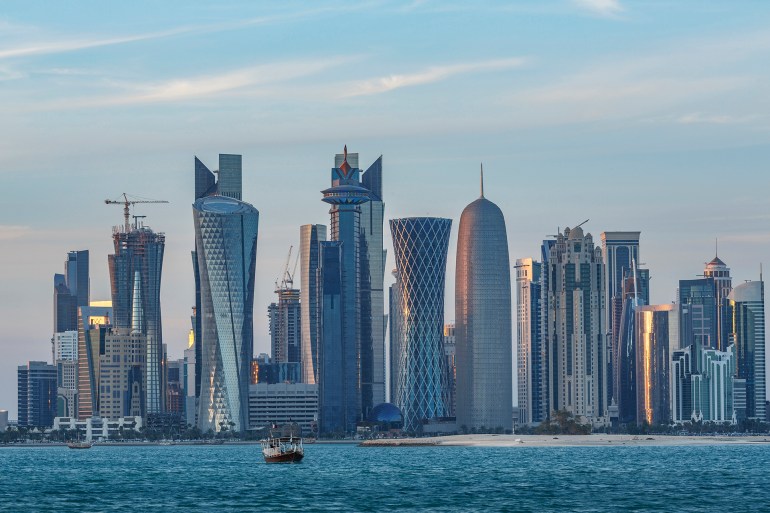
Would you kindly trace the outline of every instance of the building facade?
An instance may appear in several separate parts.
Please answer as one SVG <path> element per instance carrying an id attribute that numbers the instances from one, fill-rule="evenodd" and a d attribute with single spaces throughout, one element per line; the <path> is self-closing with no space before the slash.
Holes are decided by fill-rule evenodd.
<path id="1" fill-rule="evenodd" d="M 197 197 L 192 209 L 195 229 L 196 286 L 196 318 L 200 319 L 200 331 L 196 335 L 196 365 L 200 357 L 200 374 L 196 373 L 196 386 L 200 385 L 198 424 L 200 431 L 244 431 L 248 426 L 248 387 L 253 348 L 253 309 L 259 212 L 251 205 L 240 200 L 241 192 L 240 156 L 220 155 L 219 182 L 215 182 L 213 174 L 196 158 L 196 193 L 205 189 L 204 195 Z"/>
<path id="2" fill-rule="evenodd" d="M 103 418 L 115 420 L 125 417 L 144 417 L 146 413 L 146 395 L 144 389 L 146 378 L 147 338 L 139 329 L 131 330 L 116 329 L 109 330 L 104 341 L 104 353 L 100 355 L 99 376 L 99 388 L 98 415 Z"/>
<path id="3" fill-rule="evenodd" d="M 671 418 L 671 352 L 678 349 L 679 333 L 679 312 L 676 304 L 638 306 L 635 310 L 635 370 L 636 376 L 634 386 L 636 393 L 635 403 L 636 409 L 635 421 L 639 424 L 657 425 L 670 423 Z M 626 404 L 626 408 L 631 406 Z"/>
<path id="4" fill-rule="evenodd" d="M 455 287 L 455 321 L 457 380 L 456 416 L 458 426 L 464 426 L 468 429 L 494 431 L 500 430 L 509 431 L 513 429 L 512 408 L 512 339 L 510 266 L 505 219 L 499 207 L 484 197 L 482 176 L 481 197 L 468 205 L 461 216 L 458 234 Z"/>
<path id="5" fill-rule="evenodd" d="M 446 361 L 447 379 L 447 388 L 449 396 L 449 416 L 453 418 L 456 414 L 456 348 L 455 323 L 448 323 L 444 325 L 444 352 Z"/>
<path id="6" fill-rule="evenodd" d="M 112 308 L 107 306 L 83 306 L 78 308 L 78 353 L 77 382 L 77 419 L 85 419 L 99 414 L 99 400 L 100 358 L 104 353 L 106 336 L 111 328 Z"/>
<path id="7" fill-rule="evenodd" d="M 269 326 L 273 360 L 282 363 L 301 363 L 302 351 L 301 322 L 300 290 L 281 285 L 276 291 L 278 298 L 278 303 L 271 303 L 268 308 Z"/>
<path id="8" fill-rule="evenodd" d="M 300 232 L 300 277 L 301 355 L 303 382 L 309 384 L 316 384 L 318 373 L 318 346 L 319 334 L 318 279 L 320 264 L 320 242 L 326 241 L 326 226 L 315 224 L 301 225 Z"/>
<path id="9" fill-rule="evenodd" d="M 543 270 L 550 276 L 543 289 L 544 307 L 544 343 L 547 348 L 547 373 L 545 377 L 550 412 L 565 410 L 583 422 L 599 426 L 608 424 L 608 380 L 607 363 L 609 354 L 606 341 L 604 287 L 604 273 L 601 249 L 594 246 L 592 236 L 584 233 L 580 226 L 571 230 L 567 228 L 557 236 L 554 244 L 550 246 L 548 258 Z"/>
<path id="10" fill-rule="evenodd" d="M 249 386 L 250 429 L 257 429 L 296 422 L 302 429 L 303 435 L 317 432 L 318 408 L 318 385 L 299 383 L 281 383 L 275 384 L 259 383 Z"/>
<path id="11" fill-rule="evenodd" d="M 57 403 L 57 376 L 56 367 L 45 362 L 30 361 L 27 365 L 19 366 L 17 371 L 18 399 L 18 427 L 44 428 L 53 426 L 53 421 L 56 415 Z"/>
<path id="12" fill-rule="evenodd" d="M 400 320 L 401 338 L 396 404 L 404 415 L 404 430 L 408 432 L 420 432 L 423 422 L 429 419 L 447 417 L 449 413 L 449 399 L 446 380 L 447 374 L 443 344 L 444 304 L 446 262 L 451 223 L 450 219 L 422 217 L 390 220 L 400 291 L 399 297 L 402 316 Z"/>
<path id="13" fill-rule="evenodd" d="M 538 424 L 543 420 L 542 414 L 543 410 L 541 403 L 542 367 L 541 355 L 542 351 L 541 324 L 541 294 L 542 290 L 541 281 L 542 264 L 531 258 L 517 259 L 515 266 L 517 290 L 517 387 L 519 416 L 518 423 L 527 425 Z"/>
<path id="14" fill-rule="evenodd" d="M 717 256 L 706 265 L 703 274 L 705 278 L 710 278 L 714 280 L 715 286 L 715 294 L 717 310 L 717 324 L 716 328 L 717 334 L 717 348 L 721 351 L 725 351 L 729 343 L 727 334 L 728 328 L 726 317 L 727 300 L 729 295 L 732 290 L 732 280 L 730 270 L 724 262 Z"/>
<path id="15" fill-rule="evenodd" d="M 619 322 L 613 330 L 612 343 L 617 344 L 611 351 L 613 373 L 610 374 L 613 380 L 612 387 L 611 401 L 617 409 L 619 424 L 626 424 L 637 422 L 637 344 L 636 314 L 641 307 L 647 304 L 649 296 L 649 271 L 645 269 L 636 269 L 635 264 L 630 274 L 625 278 L 623 295 L 621 297 L 622 307 Z M 679 348 L 678 339 L 670 348 Z"/>

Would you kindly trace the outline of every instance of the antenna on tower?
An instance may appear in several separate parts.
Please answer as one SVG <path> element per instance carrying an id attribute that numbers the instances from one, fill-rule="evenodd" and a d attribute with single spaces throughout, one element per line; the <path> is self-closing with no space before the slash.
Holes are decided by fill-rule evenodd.
<path id="1" fill-rule="evenodd" d="M 480 168 L 480 186 L 481 198 L 484 198 L 484 184 L 483 167 L 483 163 L 481 163 Z"/>

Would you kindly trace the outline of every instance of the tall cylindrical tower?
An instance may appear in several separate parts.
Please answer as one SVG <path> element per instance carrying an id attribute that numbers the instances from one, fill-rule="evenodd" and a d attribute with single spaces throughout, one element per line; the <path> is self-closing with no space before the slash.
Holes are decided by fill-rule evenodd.
<path id="1" fill-rule="evenodd" d="M 422 217 L 390 220 L 398 279 L 399 327 L 401 331 L 399 361 L 395 402 L 403 414 L 404 430 L 408 432 L 420 432 L 423 420 L 448 416 L 449 412 L 446 365 L 443 340 L 445 276 L 447 254 L 451 223 L 450 219 Z"/>
<path id="2" fill-rule="evenodd" d="M 455 326 L 456 346 L 456 410 L 457 424 L 460 429 L 512 430 L 512 338 L 510 269 L 505 220 L 498 206 L 484 198 L 482 181 L 481 197 L 466 207 L 462 214 L 459 227 L 456 264 Z"/>

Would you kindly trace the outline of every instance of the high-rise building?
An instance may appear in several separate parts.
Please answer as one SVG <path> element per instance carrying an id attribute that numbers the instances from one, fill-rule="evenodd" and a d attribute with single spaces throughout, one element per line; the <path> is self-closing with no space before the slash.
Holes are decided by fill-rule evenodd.
<path id="1" fill-rule="evenodd" d="M 457 425 L 476 430 L 513 430 L 511 293 L 510 268 L 506 227 L 504 217 L 499 207 L 484 197 L 482 173 L 481 180 L 481 197 L 465 207 L 460 220 L 457 248 L 455 291 L 455 321 L 457 380 Z"/>
<path id="2" fill-rule="evenodd" d="M 78 310 L 78 364 L 77 377 L 78 381 L 77 390 L 77 418 L 82 419 L 99 415 L 99 400 L 100 358 L 104 353 L 107 334 L 111 328 L 112 308 L 108 306 L 80 306 Z"/>
<path id="3" fill-rule="evenodd" d="M 610 356 L 608 363 L 608 384 L 610 388 L 608 395 L 609 399 L 613 399 L 617 402 L 618 398 L 613 396 L 615 392 L 614 385 L 617 381 L 615 377 L 615 367 L 618 358 L 617 354 L 620 345 L 619 336 L 621 317 L 624 304 L 625 279 L 632 275 L 632 267 L 639 264 L 640 231 L 618 231 L 616 232 L 605 232 L 601 233 L 602 249 L 602 256 L 605 266 L 605 295 L 606 305 L 604 325 L 608 333 L 607 343 Z M 640 288 L 641 304 L 649 304 L 649 297 L 645 289 Z"/>
<path id="4" fill-rule="evenodd" d="M 196 372 L 196 388 L 200 386 L 198 424 L 201 431 L 242 431 L 248 428 L 248 389 L 253 347 L 253 309 L 259 212 L 252 205 L 241 201 L 241 177 L 240 156 L 220 155 L 219 181 L 215 182 L 215 176 L 196 158 L 196 198 L 193 208 L 196 241 L 195 245 L 196 317 L 200 322 L 195 338 L 197 367 L 200 358 L 200 373 Z"/>
<path id="5" fill-rule="evenodd" d="M 637 361 L 636 352 L 637 344 L 636 313 L 642 305 L 646 305 L 649 295 L 649 271 L 645 269 L 637 269 L 634 264 L 634 270 L 624 279 L 624 292 L 620 298 L 622 306 L 620 319 L 615 319 L 616 324 L 613 330 L 612 344 L 616 344 L 611 351 L 613 362 L 611 402 L 614 402 L 618 412 L 618 421 L 622 424 L 635 423 L 637 419 Z M 678 339 L 670 348 L 677 348 L 679 344 Z"/>
<path id="6" fill-rule="evenodd" d="M 744 418 L 764 421 L 766 409 L 766 366 L 765 355 L 766 351 L 764 297 L 764 283 L 761 279 L 757 281 L 747 282 L 737 286 L 731 291 L 727 298 L 728 341 L 735 345 L 736 361 L 736 379 L 741 381 L 741 385 L 745 390 L 745 417 L 741 411 L 739 421 Z"/>
<path id="7" fill-rule="evenodd" d="M 455 323 L 448 323 L 444 325 L 444 352 L 446 361 L 447 379 L 447 387 L 449 398 L 449 416 L 453 418 L 456 414 L 456 346 Z"/>
<path id="8" fill-rule="evenodd" d="M 56 360 L 63 360 L 72 361 L 78 359 L 78 337 L 77 326 L 75 326 L 75 330 L 58 333 L 54 333 L 55 357 Z"/>
<path id="9" fill-rule="evenodd" d="M 729 343 L 727 339 L 728 328 L 726 318 L 727 299 L 732 289 L 732 279 L 730 274 L 730 270 L 724 262 L 717 255 L 714 259 L 707 263 L 703 274 L 705 278 L 713 278 L 715 285 L 715 292 L 717 307 L 717 314 L 716 318 L 717 322 L 716 330 L 717 336 L 717 348 L 721 351 L 725 351 L 726 347 Z"/>
<path id="10" fill-rule="evenodd" d="M 671 394 L 671 353 L 678 348 L 679 336 L 679 312 L 676 304 L 664 304 L 666 305 L 639 306 L 635 307 L 635 370 L 636 374 L 635 383 L 636 397 L 634 401 L 637 411 L 635 417 L 638 424 L 646 423 L 650 425 L 667 424 L 671 418 L 670 398 Z"/>
<path id="11" fill-rule="evenodd" d="M 19 366 L 17 371 L 18 385 L 18 427 L 43 428 L 53 426 L 53 420 L 56 415 L 57 379 L 56 367 L 45 362 L 30 361 L 27 365 Z"/>
<path id="12" fill-rule="evenodd" d="M 384 285 L 386 254 L 383 241 L 384 215 L 382 155 L 361 175 L 361 185 L 369 191 L 369 201 L 361 204 L 361 231 L 362 235 L 361 250 L 362 335 L 363 339 L 361 364 L 362 412 L 365 419 L 373 407 L 385 402 L 386 398 L 385 383 L 386 368 L 385 361 L 385 337 L 387 318 L 384 313 Z"/>
<path id="13" fill-rule="evenodd" d="M 318 345 L 319 335 L 318 282 L 320 242 L 326 241 L 326 226 L 309 224 L 300 227 L 300 290 L 301 334 L 302 340 L 301 355 L 303 382 L 309 384 L 316 384 L 318 373 Z"/>
<path id="14" fill-rule="evenodd" d="M 735 345 L 730 344 L 725 352 L 709 348 L 698 348 L 695 344 L 673 351 L 671 370 L 671 420 L 678 425 L 687 422 L 705 422 L 734 423 L 745 414 L 746 398 L 745 380 L 735 379 L 736 367 Z"/>
<path id="15" fill-rule="evenodd" d="M 70 251 L 65 262 L 64 274 L 54 274 L 54 333 L 77 330 L 77 307 L 89 305 L 89 250 L 80 251 Z"/>
<path id="16" fill-rule="evenodd" d="M 100 356 L 99 373 L 99 416 L 113 420 L 129 416 L 144 417 L 146 413 L 145 395 L 144 391 L 146 367 L 146 336 L 139 330 L 129 330 L 113 328 L 106 334 L 104 342 L 104 353 Z"/>
<path id="17" fill-rule="evenodd" d="M 604 425 L 608 424 L 608 377 L 607 370 L 608 352 L 606 340 L 602 250 L 594 245 L 592 236 L 583 232 L 582 228 L 578 227 L 571 230 L 567 227 L 550 248 L 543 270 L 549 277 L 543 288 L 545 327 L 543 342 L 547 347 L 547 371 L 545 379 L 549 396 L 548 405 L 550 411 L 566 410 L 581 421 L 595 425 Z"/>
<path id="18" fill-rule="evenodd" d="M 699 348 L 717 348 L 718 343 L 717 328 L 717 305 L 715 279 L 711 277 L 699 279 L 687 280 L 680 280 L 678 297 L 681 310 L 680 346 L 684 347 L 695 344 Z M 696 373 L 700 369 L 694 369 Z"/>
<path id="19" fill-rule="evenodd" d="M 331 205 L 331 240 L 343 243 L 339 246 L 341 273 L 341 319 L 340 345 L 341 365 L 337 368 L 341 375 L 345 407 L 342 417 L 346 432 L 353 429 L 362 416 L 364 405 L 371 402 L 371 382 L 363 389 L 363 376 L 368 372 L 371 378 L 372 356 L 371 323 L 371 300 L 364 297 L 363 281 L 369 280 L 366 258 L 368 251 L 362 244 L 364 238 L 361 227 L 361 205 L 370 200 L 370 192 L 361 185 L 357 154 L 348 155 L 346 146 L 344 154 L 335 156 L 335 166 L 332 170 L 332 186 L 323 191 L 323 201 Z M 329 344 L 337 346 L 338 341 L 329 341 L 325 335 L 321 341 L 324 353 L 329 357 Z M 329 406 L 324 396 L 319 400 L 324 407 Z M 323 413 L 320 422 L 321 430 L 325 429 Z M 327 387 L 322 390 L 322 395 L 332 390 Z M 336 322 L 337 311 L 333 313 Z M 324 374 L 329 379 L 329 372 Z"/>
<path id="20" fill-rule="evenodd" d="M 397 385 L 399 381 L 399 369 L 402 340 L 401 320 L 402 316 L 400 293 L 397 270 L 392 271 L 395 281 L 389 288 L 389 318 L 390 322 L 389 333 L 389 370 L 390 374 L 389 391 L 389 401 L 394 404 L 397 396 Z"/>
<path id="21" fill-rule="evenodd" d="M 357 359 L 350 357 L 350 351 L 345 351 L 343 335 L 344 305 L 342 300 L 343 284 L 342 242 L 331 241 L 320 243 L 318 293 L 319 328 L 317 374 L 319 390 L 319 432 L 323 434 L 332 433 L 349 433 L 355 431 L 360 408 L 357 390 L 357 382 L 353 378 L 356 374 Z"/>
<path id="22" fill-rule="evenodd" d="M 543 368 L 541 358 L 542 349 L 541 326 L 541 295 L 542 289 L 541 282 L 542 264 L 531 258 L 525 258 L 516 260 L 517 302 L 517 384 L 519 419 L 519 423 L 527 425 L 536 424 L 543 420 L 542 414 L 543 410 L 541 402 L 542 394 L 542 372 Z"/>
<path id="23" fill-rule="evenodd" d="M 168 361 L 167 370 L 166 398 L 167 410 L 169 414 L 183 415 L 185 411 L 184 371 L 184 359 Z"/>
<path id="24" fill-rule="evenodd" d="M 57 380 L 57 412 L 56 416 L 63 417 L 77 417 L 78 368 L 78 360 L 56 360 Z"/>
<path id="25" fill-rule="evenodd" d="M 162 269 L 165 244 L 165 234 L 157 233 L 142 224 L 138 218 L 133 225 L 113 226 L 114 254 L 108 256 L 113 312 L 113 326 L 119 330 L 132 330 L 133 309 L 139 310 L 141 317 L 142 333 L 146 338 L 146 382 L 143 387 L 145 395 L 144 403 L 147 413 L 162 413 L 165 408 L 165 391 L 163 387 L 163 349 L 160 294 Z M 135 291 L 141 294 L 141 303 L 134 300 Z M 134 286 L 138 275 L 139 287 Z"/>
<path id="26" fill-rule="evenodd" d="M 188 347 L 184 351 L 183 383 L 184 385 L 185 405 L 184 405 L 186 424 L 192 426 L 197 425 L 196 414 L 197 416 L 196 387 L 196 356 L 195 325 L 196 321 L 195 316 L 195 310 L 193 310 L 193 316 L 191 316 L 191 321 L 192 327 L 188 335 Z"/>
<path id="27" fill-rule="evenodd" d="M 421 432 L 424 420 L 447 417 L 449 412 L 449 399 L 446 380 L 446 363 L 443 345 L 444 303 L 446 262 L 451 224 L 451 219 L 420 217 L 390 220 L 400 292 L 399 297 L 402 316 L 400 320 L 401 338 L 396 404 L 404 415 L 404 430 L 408 432 Z M 464 364 L 458 360 L 458 367 Z"/>
<path id="28" fill-rule="evenodd" d="M 278 303 L 271 303 L 268 308 L 269 326 L 271 341 L 273 360 L 282 363 L 300 363 L 302 358 L 300 306 L 300 291 L 284 284 L 275 290 L 278 296 Z"/>

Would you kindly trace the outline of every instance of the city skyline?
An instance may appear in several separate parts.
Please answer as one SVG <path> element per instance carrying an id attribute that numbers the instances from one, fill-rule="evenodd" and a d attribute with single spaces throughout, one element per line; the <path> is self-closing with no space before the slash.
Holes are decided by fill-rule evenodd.
<path id="1" fill-rule="evenodd" d="M 751 7 L 727 12 L 714 5 L 696 12 L 683 6 L 618 2 L 622 9 L 613 14 L 565 0 L 548 7 L 526 2 L 509 8 L 487 2 L 470 12 L 430 3 L 377 2 L 360 7 L 337 6 L 292 13 L 273 7 L 250 25 L 226 9 L 196 9 L 181 15 L 177 5 L 158 7 L 156 20 L 142 25 L 128 12 L 125 24 L 103 25 L 103 33 L 76 23 L 56 5 L 45 15 L 11 3 L 0 22 L 5 29 L 0 41 L 0 78 L 7 88 L 0 169 L 9 194 L 0 207 L 0 283 L 9 293 L 0 298 L 0 385 L 0 407 L 15 412 L 14 377 L 18 364 L 50 358 L 51 273 L 61 272 L 61 255 L 72 250 L 90 250 L 91 299 L 110 298 L 106 258 L 111 251 L 110 228 L 121 223 L 119 211 L 102 203 L 124 192 L 171 201 L 171 205 L 136 208 L 152 228 L 167 235 L 163 282 L 163 338 L 175 358 L 186 346 L 194 295 L 189 254 L 191 238 L 189 165 L 191 154 L 212 163 L 220 149 L 244 155 L 244 195 L 261 213 L 255 308 L 255 353 L 266 352 L 270 342 L 264 313 L 289 245 L 298 245 L 297 226 L 308 223 L 327 224 L 328 216 L 318 205 L 318 191 L 328 185 L 322 174 L 330 155 L 345 143 L 367 157 L 383 154 L 387 167 L 388 219 L 428 215 L 454 219 L 450 248 L 455 247 L 457 224 L 481 160 L 487 168 L 487 183 L 508 221 L 510 260 L 536 255 L 543 235 L 590 218 L 588 231 L 641 230 L 646 268 L 651 270 L 651 305 L 673 301 L 679 279 L 694 279 L 714 256 L 714 238 L 720 239 L 719 257 L 731 268 L 735 285 L 756 278 L 770 242 L 766 210 L 767 117 L 755 106 L 765 98 L 766 72 L 753 65 L 766 59 L 770 46 L 763 31 L 768 15 Z M 406 32 L 403 44 L 388 40 L 386 32 L 407 19 L 419 24 L 437 41 L 446 41 L 462 18 L 472 26 L 497 19 L 484 33 L 462 34 L 445 50 L 408 51 L 421 41 Z M 347 48 L 329 43 L 310 53 L 306 48 L 343 19 L 352 36 L 366 34 L 371 42 L 351 58 Z M 180 64 L 161 69 L 183 47 L 205 40 L 215 46 L 188 68 Z M 282 32 L 307 34 L 274 57 L 258 47 L 260 42 Z M 454 320 L 454 253 L 450 250 L 447 272 L 446 321 Z M 234 54 L 220 62 L 216 57 L 233 42 L 248 43 L 253 55 Z M 343 98 L 330 93 L 351 63 L 355 72 L 342 81 L 357 93 Z M 386 237 L 385 289 L 391 284 L 394 265 L 390 237 Z M 574 51 L 571 64 L 553 52 L 550 36 L 557 46 L 569 42 Z M 16 321 L 41 314 L 47 321 L 25 328 Z M 676 30 L 665 29 L 654 19 L 667 14 Z M 122 73 L 109 64 L 110 60 L 135 63 Z M 317 88 L 297 110 L 289 105 L 298 97 L 313 90 Z M 503 50 L 488 54 L 494 37 L 501 38 Z M 367 114 L 365 124 L 344 111 L 350 109 Z M 610 52 L 594 29 L 616 43 Z M 109 14 L 96 10 L 90 20 L 103 21 Z M 540 205 L 544 194 L 550 194 L 551 209 Z M 550 182 L 565 183 L 564 190 L 550 190 Z M 233 116 L 235 122 L 222 129 L 224 116 Z M 293 210 L 283 204 L 291 188 Z M 43 92 L 58 84 L 59 97 Z M 263 74 L 276 81 L 258 82 Z M 405 117 L 407 106 L 418 115 Z M 340 59 L 321 59 L 323 52 Z"/>

